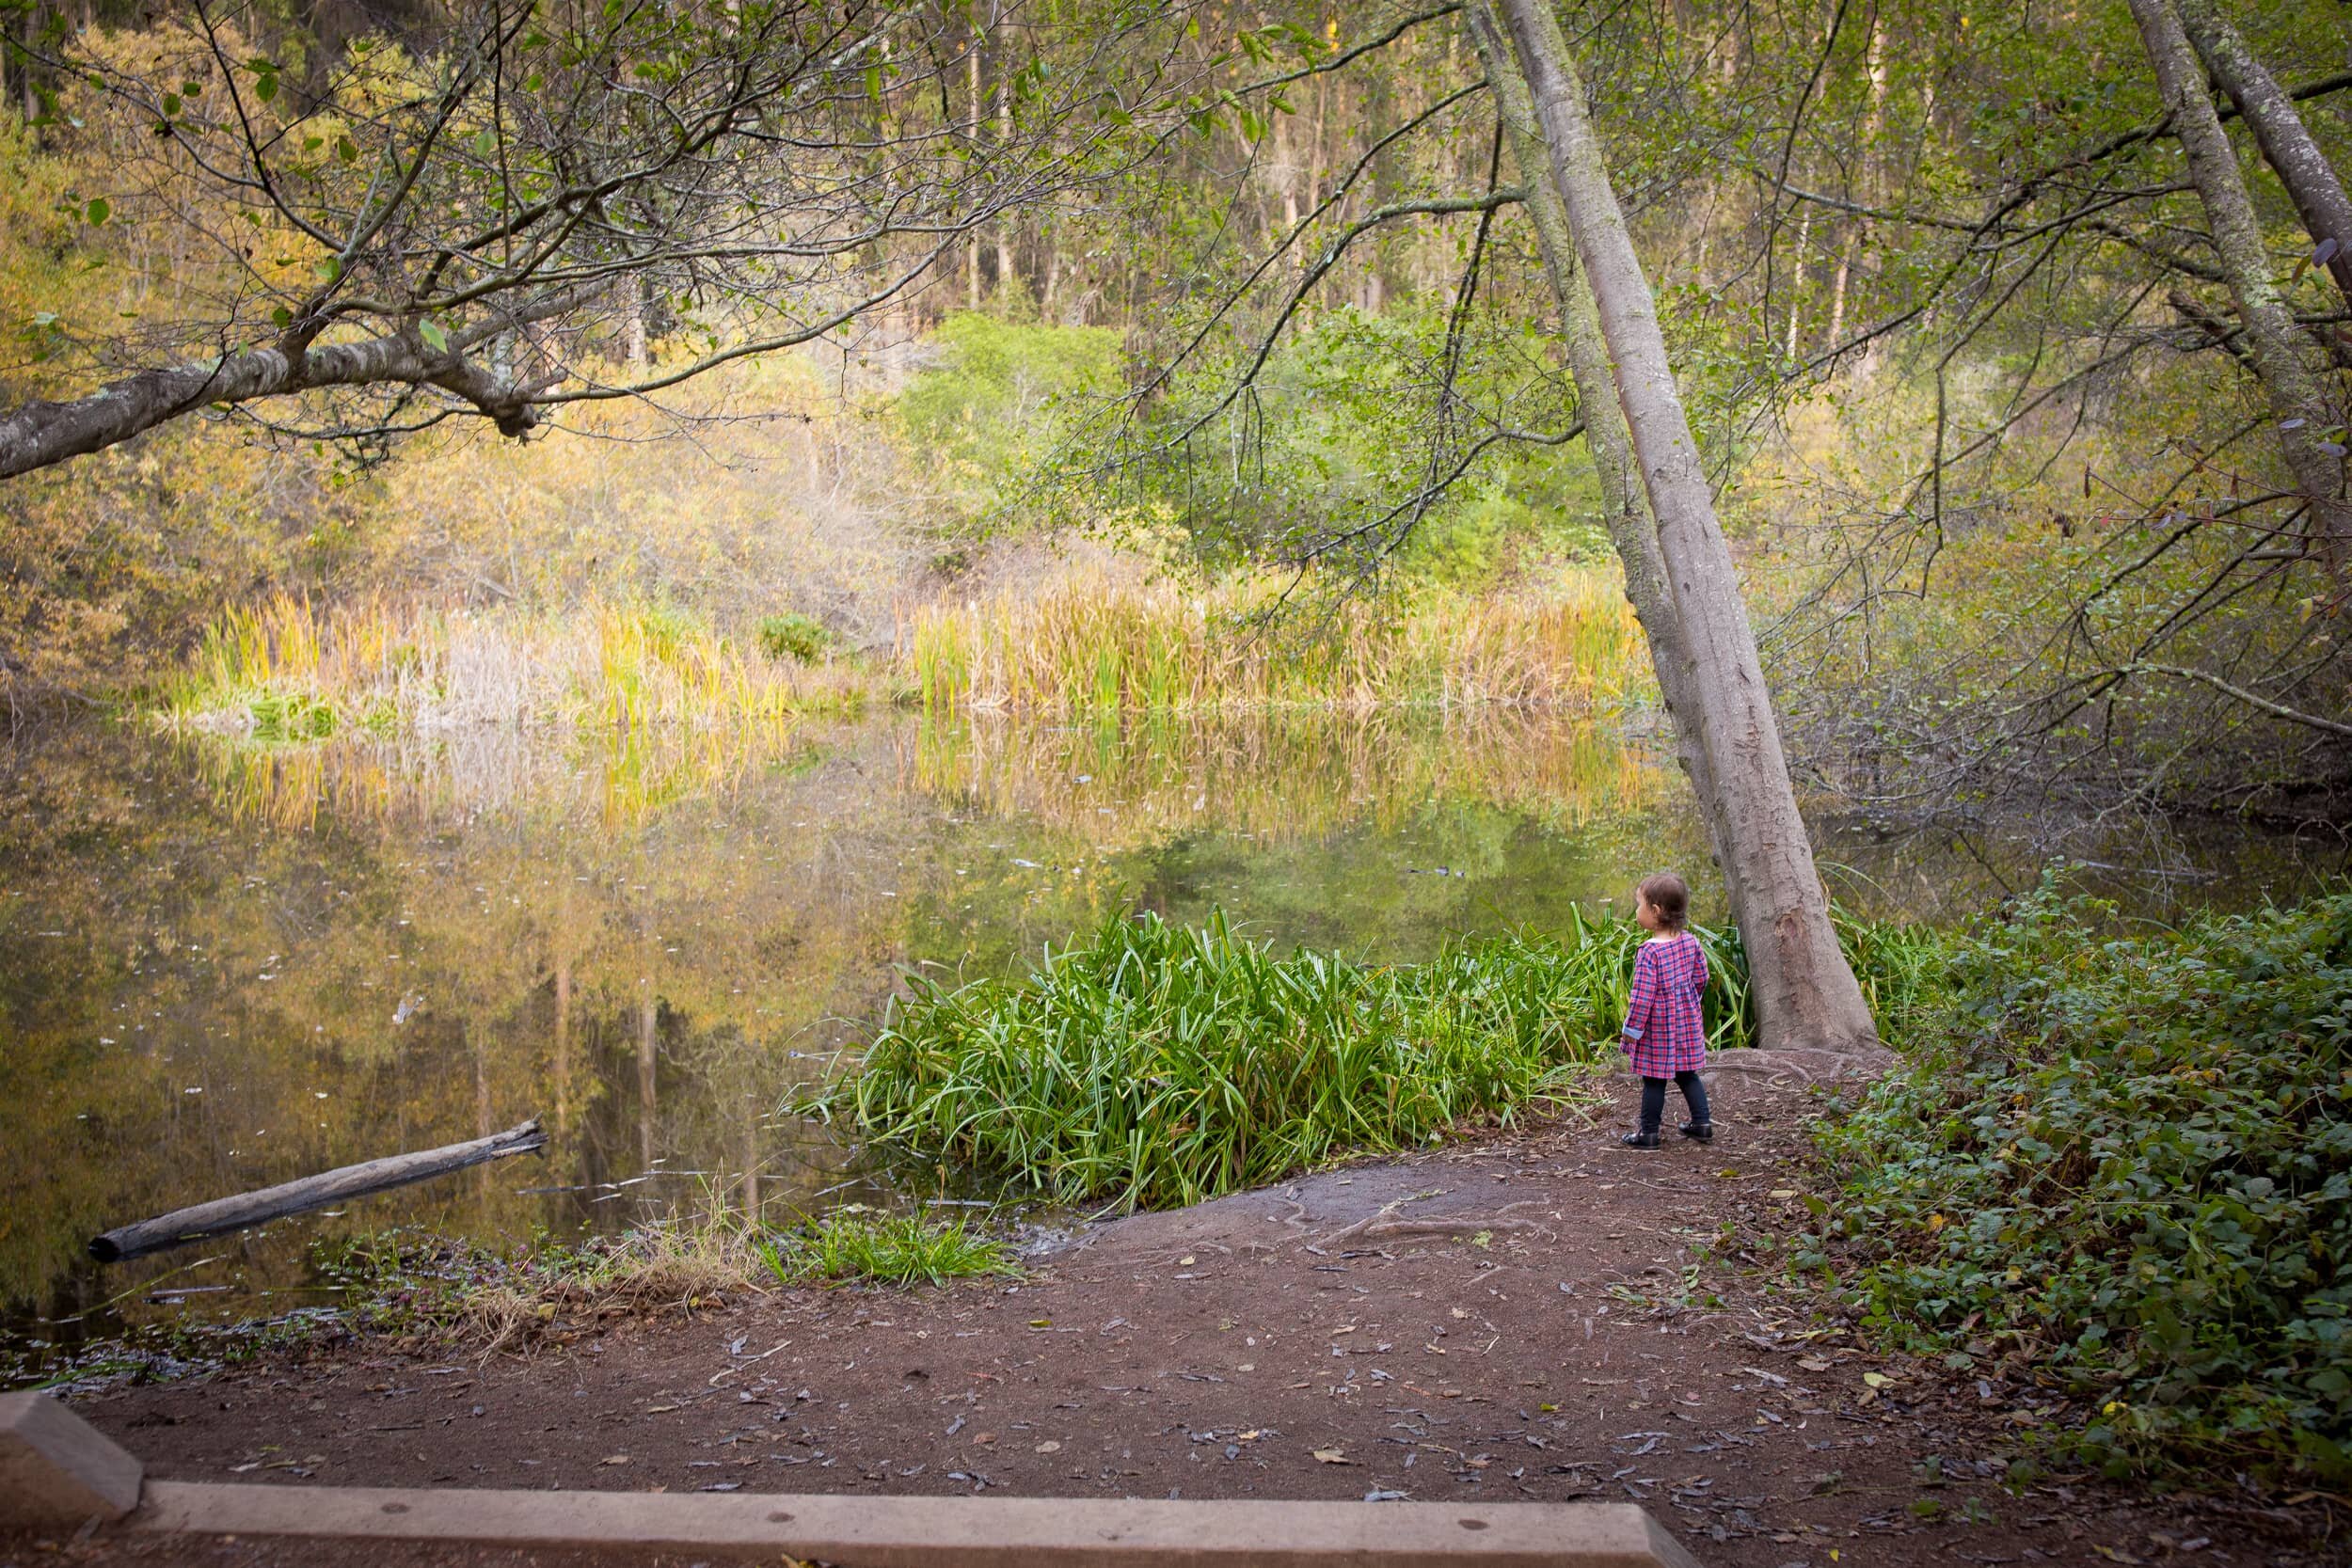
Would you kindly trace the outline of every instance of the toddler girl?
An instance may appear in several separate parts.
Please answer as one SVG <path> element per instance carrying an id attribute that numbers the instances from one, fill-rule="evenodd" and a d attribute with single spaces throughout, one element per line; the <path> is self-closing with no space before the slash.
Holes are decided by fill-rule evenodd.
<path id="1" fill-rule="evenodd" d="M 1651 934 L 1638 949 L 1634 982 L 1620 1039 L 1643 1087 L 1639 1129 L 1623 1136 L 1622 1143 L 1636 1148 L 1657 1148 L 1668 1078 L 1678 1085 L 1692 1116 L 1679 1129 L 1684 1135 L 1706 1143 L 1713 1132 L 1706 1092 L 1697 1073 L 1707 1063 L 1701 999 L 1709 974 L 1701 942 L 1686 930 L 1688 888 L 1680 877 L 1665 872 L 1645 879 L 1636 889 L 1635 921 Z"/>

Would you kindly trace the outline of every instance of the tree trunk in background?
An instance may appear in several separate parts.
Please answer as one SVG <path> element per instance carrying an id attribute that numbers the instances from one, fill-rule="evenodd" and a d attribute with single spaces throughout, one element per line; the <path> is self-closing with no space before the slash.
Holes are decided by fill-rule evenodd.
<path id="1" fill-rule="evenodd" d="M 632 277 L 624 281 L 622 288 L 625 304 L 625 355 L 628 366 L 641 369 L 646 365 L 648 357 L 646 316 L 645 282 L 642 277 Z"/>
<path id="2" fill-rule="evenodd" d="M 2177 10 L 2200 58 L 2250 125 L 2263 154 L 2286 189 L 2315 245 L 2331 237 L 2339 247 L 2326 264 L 2348 304 L 2352 302 L 2352 201 L 2331 164 L 2314 142 L 2292 101 L 2211 0 L 2177 0 Z"/>
<path id="3" fill-rule="evenodd" d="M 1692 700 L 1690 647 L 1677 616 L 1649 506 L 1641 485 L 1589 284 L 1580 270 L 1565 210 L 1554 184 L 1530 92 L 1488 0 L 1481 0 L 1470 9 L 1470 28 L 1515 158 L 1550 285 L 1560 304 L 1564 346 L 1600 490 L 1603 520 L 1623 566 L 1626 593 L 1646 638 L 1664 705 L 1673 719 L 1677 755 L 1703 808 L 1717 863 L 1724 878 L 1734 923 L 1742 922 L 1741 899 L 1720 824 L 1718 793 Z"/>
<path id="4" fill-rule="evenodd" d="M 26 8 L 24 24 L 24 56 L 21 63 L 21 81 L 24 119 L 29 122 L 39 118 L 40 106 L 31 52 L 38 42 L 40 22 L 40 8 L 36 5 Z"/>
<path id="5" fill-rule="evenodd" d="M 968 133 L 970 143 L 977 150 L 982 115 L 981 64 L 980 60 L 981 40 L 976 24 L 971 40 L 968 66 L 969 117 Z M 976 227 L 966 248 L 966 309 L 977 311 L 981 302 L 981 254 L 983 239 Z"/>
<path id="6" fill-rule="evenodd" d="M 1011 76 L 1010 38 L 1000 34 L 995 87 L 997 127 L 1000 144 L 1010 145 L 1012 133 L 1009 84 Z M 1013 219 L 1008 215 L 1000 219 L 996 231 L 996 289 L 1001 293 L 1011 285 L 1015 277 Z M 1006 31 L 1008 36 L 1012 24 L 1009 23 Z"/>
<path id="7" fill-rule="evenodd" d="M 1765 1047 L 1862 1054 L 1876 1049 L 1876 1032 L 1867 1004 L 1837 942 L 1791 784 L 1740 585 L 1659 331 L 1653 300 L 1605 168 L 1579 81 L 1549 0 L 1499 0 L 1545 138 L 1550 173 L 1559 192 L 1614 368 L 1614 382 L 1653 515 L 1675 610 L 1688 645 L 1690 705 L 1710 772 L 1725 870 L 1740 899 L 1740 925 L 1759 1015 L 1759 1043 Z"/>
<path id="8" fill-rule="evenodd" d="M 2300 356 L 2301 335 L 2274 279 L 2260 226 L 2235 154 L 2210 99 L 2202 71 L 2178 17 L 2167 0 L 2129 0 L 2180 140 L 2244 331 L 2249 357 L 2266 395 L 2286 462 L 2309 508 L 2308 531 L 2316 538 L 2331 573 L 2341 581 L 2352 535 L 2352 507 L 2344 499 L 2344 462 L 2319 450 L 2320 433 L 2333 421 L 2318 378 Z"/>

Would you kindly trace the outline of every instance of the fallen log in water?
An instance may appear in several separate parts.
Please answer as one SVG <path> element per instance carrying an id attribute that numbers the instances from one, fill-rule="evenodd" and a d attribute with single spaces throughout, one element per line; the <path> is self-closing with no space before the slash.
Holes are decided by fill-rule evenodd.
<path id="1" fill-rule="evenodd" d="M 383 1158 L 340 1168 L 257 1191 L 197 1205 L 104 1232 L 89 1241 L 88 1253 L 101 1263 L 120 1261 L 335 1203 L 436 1177 L 493 1160 L 543 1148 L 548 1140 L 535 1117 L 507 1131 L 464 1143 Z"/>

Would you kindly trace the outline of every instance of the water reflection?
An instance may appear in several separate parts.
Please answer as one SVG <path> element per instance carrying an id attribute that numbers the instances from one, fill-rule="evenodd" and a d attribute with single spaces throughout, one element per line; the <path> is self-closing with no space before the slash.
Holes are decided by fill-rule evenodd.
<path id="1" fill-rule="evenodd" d="M 320 1299 L 305 1254 L 314 1237 L 404 1223 L 485 1237 L 613 1228 L 685 1198 L 776 1218 L 860 1187 L 854 1150 L 772 1108 L 854 1039 L 906 966 L 995 972 L 1113 913 L 1145 906 L 1187 920 L 1219 904 L 1264 935 L 1400 961 L 1422 957 L 1450 932 L 1553 923 L 1661 863 L 1692 869 L 1701 910 L 1719 906 L 1677 773 L 1612 731 L 1555 717 L 1392 716 L 1060 725 L 901 720 L 748 739 L 642 731 L 616 744 L 502 731 L 275 752 L 84 729 L 8 760 L 0 879 L 0 1291 L 19 1353 L 172 1311 L 240 1317 Z M 111 1225 L 356 1160 L 480 1135 L 539 1114 L 555 1133 L 546 1161 L 507 1162 L 200 1248 L 103 1271 L 81 1257 L 87 1237 Z M 1974 908 L 2023 879 L 2048 844 L 2033 835 L 1892 839 L 1854 827 L 1825 850 L 1842 897 L 1870 912 L 1930 919 Z M 2115 879 L 2139 908 L 2291 893 L 2312 874 L 2312 847 L 2174 839 Z"/>
<path id="2" fill-rule="evenodd" d="M 993 970 L 1137 903 L 1188 917 L 1218 902 L 1272 935 L 1412 958 L 1454 929 L 1531 918 L 1608 889 L 1665 781 L 1649 760 L 1603 733 L 1549 719 L 1465 724 L 1426 718 L 1073 728 L 897 721 L 757 741 L 641 733 L 623 745 L 559 745 L 516 731 L 277 752 L 84 731 L 16 760 L 0 914 L 0 1007 L 12 1047 L 0 1066 L 0 1136 L 14 1155 L 0 1180 L 0 1285 L 21 1332 L 60 1340 L 150 1311 L 148 1281 L 197 1292 L 163 1305 L 236 1315 L 310 1298 L 305 1247 L 313 1236 L 403 1222 L 505 1237 L 619 1226 L 684 1194 L 780 1217 L 856 1176 L 851 1150 L 771 1109 L 854 1037 L 906 965 Z M 90 1233 L 134 1217 L 358 1159 L 476 1136 L 537 1113 L 556 1134 L 545 1164 L 509 1162 L 204 1248 L 102 1272 L 79 1256 Z"/>

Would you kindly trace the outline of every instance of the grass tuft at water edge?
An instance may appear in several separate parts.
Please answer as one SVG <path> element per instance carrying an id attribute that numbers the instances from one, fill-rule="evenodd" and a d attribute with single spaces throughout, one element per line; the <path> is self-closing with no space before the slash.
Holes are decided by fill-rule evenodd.
<path id="1" fill-rule="evenodd" d="M 903 1287 L 920 1284 L 938 1286 L 955 1278 L 987 1276 L 1020 1277 L 1024 1273 L 1002 1240 L 982 1233 L 961 1217 L 939 1222 L 921 1214 L 866 1213 L 845 1208 L 791 1230 L 754 1240 L 754 1250 L 777 1281 L 786 1286 L 866 1282 Z"/>

